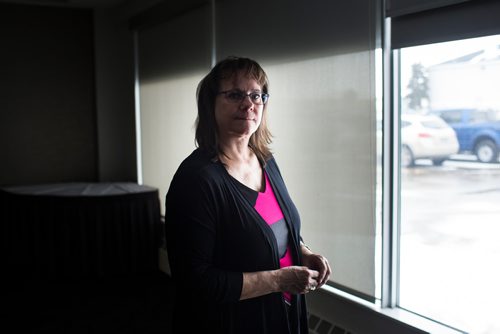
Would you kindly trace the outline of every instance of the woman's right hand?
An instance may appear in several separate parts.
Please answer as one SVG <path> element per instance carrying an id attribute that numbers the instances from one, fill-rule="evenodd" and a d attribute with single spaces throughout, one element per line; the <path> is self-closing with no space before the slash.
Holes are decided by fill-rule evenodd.
<path id="1" fill-rule="evenodd" d="M 308 267 L 302 266 L 288 266 L 290 267 L 285 267 L 278 270 L 278 283 L 280 291 L 285 292 L 289 292 L 293 294 L 302 294 L 307 293 L 315 289 L 318 284 L 317 279 L 319 275 L 318 271 L 309 269 Z"/>

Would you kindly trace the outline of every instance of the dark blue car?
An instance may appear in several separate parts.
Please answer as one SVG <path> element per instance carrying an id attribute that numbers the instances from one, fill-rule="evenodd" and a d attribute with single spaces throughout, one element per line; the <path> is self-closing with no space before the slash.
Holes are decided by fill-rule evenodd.
<path id="1" fill-rule="evenodd" d="M 491 163 L 498 162 L 498 158 L 500 149 L 500 111 L 494 110 L 466 109 L 449 109 L 445 110 L 434 110 L 429 113 L 439 116 L 444 120 L 455 130 L 460 147 L 459 151 L 465 153 L 472 153 L 476 155 L 479 161 Z"/>

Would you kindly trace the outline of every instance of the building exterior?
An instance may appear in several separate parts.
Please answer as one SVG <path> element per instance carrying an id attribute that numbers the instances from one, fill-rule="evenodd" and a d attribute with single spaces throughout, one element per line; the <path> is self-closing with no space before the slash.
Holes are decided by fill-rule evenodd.
<path id="1" fill-rule="evenodd" d="M 428 74 L 430 109 L 451 109 L 464 108 L 487 109 L 500 109 L 500 100 L 498 97 L 498 87 L 500 87 L 500 45 L 490 49 L 482 50 L 439 64 L 427 68 Z"/>

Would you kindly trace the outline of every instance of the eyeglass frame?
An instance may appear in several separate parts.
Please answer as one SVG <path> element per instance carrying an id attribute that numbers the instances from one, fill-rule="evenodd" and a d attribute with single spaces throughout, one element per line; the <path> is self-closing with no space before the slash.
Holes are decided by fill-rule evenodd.
<path id="1" fill-rule="evenodd" d="M 216 94 L 219 95 L 223 95 L 231 102 L 237 103 L 241 103 L 246 97 L 250 97 L 251 102 L 254 104 L 259 105 L 266 105 L 270 96 L 268 93 L 262 93 L 254 92 L 246 93 L 240 90 L 236 89 L 230 89 L 232 90 L 221 91 Z M 241 94 L 241 98 L 238 100 L 232 100 L 227 97 L 227 94 L 232 92 L 236 93 L 236 92 Z M 261 95 L 260 96 L 260 100 L 261 98 L 262 103 L 257 103 L 253 100 L 251 96 L 253 94 Z"/>

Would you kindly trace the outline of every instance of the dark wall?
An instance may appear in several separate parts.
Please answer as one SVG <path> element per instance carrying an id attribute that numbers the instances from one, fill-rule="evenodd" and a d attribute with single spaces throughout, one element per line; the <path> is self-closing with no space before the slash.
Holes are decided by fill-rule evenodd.
<path id="1" fill-rule="evenodd" d="M 94 26 L 96 82 L 97 131 L 98 145 L 98 159 L 99 181 L 107 182 L 116 181 L 127 181 L 136 182 L 137 176 L 135 123 L 134 74 L 134 44 L 132 32 L 129 28 L 127 19 L 119 19 L 113 10 L 94 9 Z"/>
<path id="2" fill-rule="evenodd" d="M 92 10 L 0 4 L 0 39 L 1 43 L 0 64 L 0 185 L 74 181 L 94 181 L 98 179 L 97 140 L 94 71 L 93 22 Z"/>

